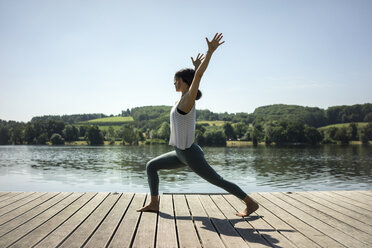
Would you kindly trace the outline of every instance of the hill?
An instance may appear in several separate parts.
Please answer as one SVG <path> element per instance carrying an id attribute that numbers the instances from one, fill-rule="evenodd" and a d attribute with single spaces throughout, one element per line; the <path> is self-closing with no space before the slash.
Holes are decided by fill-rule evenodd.
<path id="1" fill-rule="evenodd" d="M 271 121 L 279 120 L 294 121 L 299 121 L 310 126 L 318 127 L 323 126 L 327 124 L 327 118 L 326 120 L 325 110 L 315 107 L 306 107 L 295 105 L 274 104 L 276 105 L 270 105 L 257 108 L 255 110 L 253 113 L 253 116 L 255 123 Z"/>

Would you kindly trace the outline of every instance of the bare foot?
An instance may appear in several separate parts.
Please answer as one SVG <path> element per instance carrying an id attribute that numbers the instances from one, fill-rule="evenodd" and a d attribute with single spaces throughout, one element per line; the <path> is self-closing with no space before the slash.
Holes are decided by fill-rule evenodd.
<path id="1" fill-rule="evenodd" d="M 159 196 L 157 195 L 153 196 L 151 196 L 151 199 L 149 204 L 141 208 L 136 210 L 138 212 L 150 211 L 151 212 L 159 212 Z"/>
<path id="2" fill-rule="evenodd" d="M 150 211 L 151 212 L 157 212 L 159 211 L 159 207 L 158 203 L 157 205 L 151 204 L 149 204 L 141 208 L 136 210 L 138 212 Z"/>
<path id="3" fill-rule="evenodd" d="M 246 217 L 250 215 L 252 213 L 256 211 L 259 207 L 258 203 L 251 198 L 247 196 L 245 200 L 244 200 L 246 203 L 246 208 L 240 213 L 236 213 L 236 216 L 242 217 Z"/>

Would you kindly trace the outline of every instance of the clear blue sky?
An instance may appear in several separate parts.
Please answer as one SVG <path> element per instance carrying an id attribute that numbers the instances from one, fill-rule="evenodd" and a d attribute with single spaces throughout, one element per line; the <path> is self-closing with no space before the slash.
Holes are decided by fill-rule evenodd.
<path id="1" fill-rule="evenodd" d="M 90 113 L 118 114 L 127 108 L 152 105 L 172 105 L 181 95 L 174 90 L 173 80 L 174 74 L 179 69 L 192 66 L 190 57 L 207 50 L 205 36 L 212 38 L 216 32 L 223 32 L 225 42 L 214 54 L 200 85 L 203 96 L 197 103 L 197 109 L 208 109 L 214 112 L 252 112 L 259 106 L 282 103 L 325 108 L 332 106 L 372 102 L 372 0 L 318 0 L 306 1 L 294 0 L 220 1 L 141 1 L 98 1 L 0 0 L 0 120 L 29 121 L 33 116 Z"/>

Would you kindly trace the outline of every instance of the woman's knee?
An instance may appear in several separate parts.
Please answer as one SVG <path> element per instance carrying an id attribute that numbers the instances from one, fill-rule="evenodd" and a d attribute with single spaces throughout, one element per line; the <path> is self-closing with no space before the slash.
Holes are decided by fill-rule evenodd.
<path id="1" fill-rule="evenodd" d="M 152 160 L 151 160 L 147 162 L 146 165 L 146 169 L 147 173 L 151 172 L 150 173 L 155 171 L 155 172 L 157 171 L 156 167 L 156 163 Z"/>

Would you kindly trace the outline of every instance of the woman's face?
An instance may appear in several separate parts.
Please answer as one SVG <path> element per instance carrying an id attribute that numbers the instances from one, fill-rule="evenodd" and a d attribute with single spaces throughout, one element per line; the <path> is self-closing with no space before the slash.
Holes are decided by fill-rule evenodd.
<path id="1" fill-rule="evenodd" d="M 189 85 L 185 83 L 182 79 L 183 78 L 179 78 L 175 77 L 174 79 L 174 83 L 176 91 L 177 92 L 183 92 L 188 90 L 189 86 Z"/>

